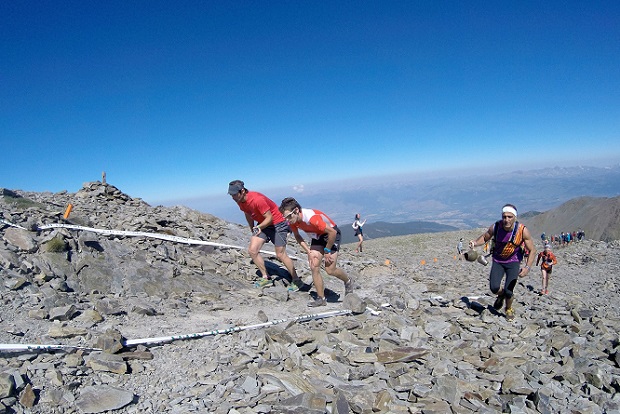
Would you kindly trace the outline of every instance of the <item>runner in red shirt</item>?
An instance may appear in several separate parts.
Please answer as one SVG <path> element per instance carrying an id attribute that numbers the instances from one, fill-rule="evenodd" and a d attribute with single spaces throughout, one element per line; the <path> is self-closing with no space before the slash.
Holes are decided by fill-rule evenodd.
<path id="1" fill-rule="evenodd" d="M 244 186 L 244 181 L 236 180 L 229 183 L 228 193 L 238 205 L 241 211 L 245 212 L 245 216 L 252 233 L 249 248 L 249 254 L 261 273 L 262 279 L 255 283 L 257 287 L 263 287 L 273 283 L 270 278 L 260 251 L 266 241 L 271 241 L 275 247 L 276 256 L 285 266 L 292 278 L 292 290 L 298 290 L 303 284 L 297 275 L 292 259 L 287 255 L 286 250 L 287 237 L 290 229 L 274 202 L 261 193 L 247 190 Z"/>
<path id="2" fill-rule="evenodd" d="M 280 211 L 288 222 L 296 240 L 308 254 L 308 259 L 312 274 L 313 282 L 317 292 L 317 298 L 307 305 L 311 307 L 322 306 L 326 305 L 323 280 L 320 271 L 321 263 L 324 258 L 326 274 L 334 276 L 342 281 L 345 286 L 345 295 L 353 292 L 353 281 L 342 269 L 337 267 L 337 260 L 341 234 L 336 224 L 325 214 L 318 210 L 303 208 L 293 197 L 284 198 L 280 206 Z M 310 247 L 298 231 L 302 230 L 312 238 Z"/>

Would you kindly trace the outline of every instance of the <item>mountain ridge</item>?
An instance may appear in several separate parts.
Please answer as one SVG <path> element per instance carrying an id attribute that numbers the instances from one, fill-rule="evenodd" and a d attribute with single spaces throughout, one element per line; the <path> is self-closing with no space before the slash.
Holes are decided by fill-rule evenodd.
<path id="1" fill-rule="evenodd" d="M 520 212 L 545 211 L 554 208 L 571 199 L 582 196 L 601 197 L 614 197 L 620 194 L 620 164 L 607 167 L 573 166 L 551 167 L 541 169 L 491 172 L 476 175 L 455 172 L 450 175 L 432 176 L 405 175 L 394 177 L 375 177 L 322 184 L 309 184 L 293 188 L 256 189 L 248 179 L 245 185 L 250 189 L 264 193 L 278 204 L 285 197 L 294 196 L 303 207 L 316 208 L 326 213 L 343 228 L 354 220 L 355 213 L 359 213 L 368 220 L 367 224 L 378 221 L 396 223 L 420 221 L 431 221 L 461 229 L 477 228 L 497 218 L 498 212 L 505 203 L 515 204 Z M 242 213 L 236 207 L 224 190 L 221 196 L 181 200 L 182 204 L 200 211 L 208 213 L 229 221 L 244 224 Z M 176 200 L 165 204 L 169 205 L 180 202 Z"/>

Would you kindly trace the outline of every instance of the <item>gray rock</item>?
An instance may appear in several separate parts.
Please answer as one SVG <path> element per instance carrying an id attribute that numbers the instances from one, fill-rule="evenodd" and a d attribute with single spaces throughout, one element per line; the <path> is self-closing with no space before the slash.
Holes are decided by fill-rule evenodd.
<path id="1" fill-rule="evenodd" d="M 80 395 L 76 402 L 76 406 L 84 413 L 102 413 L 108 411 L 120 409 L 132 403 L 134 396 L 132 392 L 127 391 L 117 388 L 103 385 L 101 386 L 93 386 L 85 387 L 80 391 Z"/>
<path id="2" fill-rule="evenodd" d="M 316 394 L 316 389 L 312 384 L 301 376 L 296 374 L 276 371 L 268 369 L 261 369 L 257 372 L 260 377 L 273 384 L 281 387 L 294 396 L 305 393 Z"/>
<path id="3" fill-rule="evenodd" d="M 10 244 L 27 253 L 31 253 L 35 252 L 38 248 L 36 241 L 28 231 L 13 227 L 10 227 L 4 231 L 3 238 L 6 242 Z"/>
<path id="4" fill-rule="evenodd" d="M 97 353 L 91 355 L 87 361 L 87 365 L 95 371 L 111 372 L 118 374 L 125 374 L 128 368 L 126 363 L 120 355 L 105 353 Z"/>
<path id="5" fill-rule="evenodd" d="M 258 320 L 263 323 L 269 322 L 268 321 L 269 319 L 265 312 L 263 310 L 259 310 L 257 313 Z"/>
<path id="6" fill-rule="evenodd" d="M 85 336 L 88 332 L 86 329 L 67 325 L 66 322 L 60 323 L 57 322 L 50 326 L 47 334 L 53 338 L 68 338 Z"/>
<path id="7" fill-rule="evenodd" d="M 73 305 L 68 305 L 70 306 L 57 307 L 50 309 L 49 314 L 49 319 L 53 321 L 55 320 L 60 321 L 68 321 L 77 315 L 77 308 Z"/>
<path id="8" fill-rule="evenodd" d="M 324 414 L 326 411 L 326 397 L 320 394 L 302 393 L 284 400 L 273 407 L 277 412 L 286 413 L 297 413 Z"/>
<path id="9" fill-rule="evenodd" d="M 36 395 L 33 389 L 31 384 L 27 384 L 23 391 L 21 393 L 19 399 L 20 404 L 24 407 L 30 409 L 34 407 L 36 400 Z"/>
<path id="10" fill-rule="evenodd" d="M 116 353 L 122 349 L 123 349 L 124 338 L 120 332 L 114 329 L 108 329 L 103 335 L 98 336 L 93 346 L 102 350 L 107 353 L 112 354 Z"/>
<path id="11" fill-rule="evenodd" d="M 362 299 L 355 293 L 350 294 L 345 296 L 343 302 L 343 308 L 351 310 L 354 314 L 360 314 L 365 312 L 367 307 L 366 301 Z"/>
<path id="12" fill-rule="evenodd" d="M 0 399 L 8 398 L 14 395 L 15 389 L 15 384 L 13 376 L 11 374 L 2 372 L 4 373 L 0 373 Z"/>

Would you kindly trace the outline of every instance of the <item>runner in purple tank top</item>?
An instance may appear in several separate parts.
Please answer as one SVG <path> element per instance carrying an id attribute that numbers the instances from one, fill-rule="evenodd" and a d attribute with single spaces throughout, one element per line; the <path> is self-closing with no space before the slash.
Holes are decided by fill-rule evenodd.
<path id="1" fill-rule="evenodd" d="M 524 277 L 528 274 L 536 256 L 536 250 L 529 230 L 522 224 L 517 221 L 517 208 L 511 204 L 506 204 L 502 209 L 502 219 L 491 225 L 487 231 L 476 239 L 470 241 L 469 245 L 472 249 L 479 245 L 483 245 L 490 240 L 494 238 L 493 259 L 489 280 L 491 292 L 498 296 L 493 306 L 497 310 L 501 309 L 505 300 L 505 315 L 508 320 L 514 319 L 514 311 L 512 307 L 515 286 L 519 277 Z M 529 252 L 525 267 L 520 267 L 523 256 L 522 244 Z M 506 275 L 503 289 L 500 283 Z"/>

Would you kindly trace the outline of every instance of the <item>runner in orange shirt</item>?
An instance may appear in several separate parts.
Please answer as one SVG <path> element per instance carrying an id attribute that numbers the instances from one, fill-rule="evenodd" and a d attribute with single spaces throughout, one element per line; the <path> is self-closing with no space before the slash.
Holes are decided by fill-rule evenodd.
<path id="1" fill-rule="evenodd" d="M 539 253 L 536 262 L 537 267 L 541 261 L 542 288 L 540 294 L 543 295 L 548 295 L 548 287 L 549 281 L 552 271 L 553 265 L 557 264 L 557 259 L 551 250 L 551 246 L 549 244 L 545 244 L 543 252 Z"/>
<path id="2" fill-rule="evenodd" d="M 341 234 L 336 224 L 325 214 L 318 210 L 303 208 L 293 197 L 283 199 L 279 209 L 287 221 L 297 241 L 308 255 L 308 259 L 312 274 L 313 282 L 317 292 L 317 297 L 307 305 L 311 307 L 326 306 L 323 280 L 320 271 L 321 262 L 325 260 L 325 272 L 343 281 L 345 288 L 345 295 L 353 292 L 353 280 L 342 269 L 337 267 L 337 260 Z M 310 247 L 298 231 L 302 230 L 312 238 Z"/>

